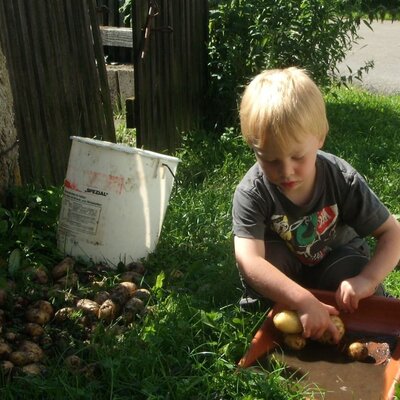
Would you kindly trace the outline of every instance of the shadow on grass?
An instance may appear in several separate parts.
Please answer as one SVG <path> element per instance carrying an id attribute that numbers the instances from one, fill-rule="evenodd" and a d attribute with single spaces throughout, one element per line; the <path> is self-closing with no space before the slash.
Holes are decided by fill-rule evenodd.
<path id="1" fill-rule="evenodd" d="M 327 107 L 328 118 L 330 123 L 330 132 L 326 142 L 325 149 L 343 158 L 351 164 L 361 173 L 378 196 L 393 213 L 399 213 L 400 209 L 399 197 L 400 196 L 400 96 L 385 96 L 353 90 L 347 92 L 342 90 L 338 96 L 333 95 L 328 96 Z"/>
<path id="2" fill-rule="evenodd" d="M 327 112 L 330 125 L 330 131 L 326 145 L 327 150 L 348 160 L 360 172 L 366 175 L 383 164 L 387 165 L 398 163 L 400 148 L 400 108 L 394 108 L 393 100 L 400 106 L 400 96 L 390 97 L 355 91 L 349 91 L 348 96 L 335 98 L 335 96 L 329 96 L 327 104 Z"/>

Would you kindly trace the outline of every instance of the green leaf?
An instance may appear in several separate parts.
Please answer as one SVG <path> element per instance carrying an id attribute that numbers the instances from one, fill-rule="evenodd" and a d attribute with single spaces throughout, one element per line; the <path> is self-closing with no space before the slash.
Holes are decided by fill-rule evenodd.
<path id="1" fill-rule="evenodd" d="M 3 220 L 0 220 L 0 234 L 5 234 L 8 230 L 8 225 L 7 221 Z"/>
<path id="2" fill-rule="evenodd" d="M 22 256 L 21 251 L 20 249 L 14 249 L 11 253 L 9 259 L 8 266 L 8 270 L 11 277 L 14 277 L 21 267 L 21 260 Z"/>
<path id="3" fill-rule="evenodd" d="M 158 274 L 155 284 L 153 288 L 154 291 L 157 291 L 163 288 L 163 284 L 165 279 L 165 274 L 163 270 L 162 272 Z"/>

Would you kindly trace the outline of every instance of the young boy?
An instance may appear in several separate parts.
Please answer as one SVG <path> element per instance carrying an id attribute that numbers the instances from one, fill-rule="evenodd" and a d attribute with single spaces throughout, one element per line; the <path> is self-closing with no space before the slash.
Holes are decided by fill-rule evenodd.
<path id="1" fill-rule="evenodd" d="M 237 187 L 233 201 L 233 223 L 235 255 L 246 293 L 240 302 L 242 306 L 267 299 L 285 304 L 287 308 L 297 311 L 303 325 L 305 337 L 318 338 L 328 329 L 338 340 L 338 333 L 329 316 L 339 313 L 338 309 L 347 312 L 356 311 L 360 300 L 374 294 L 383 294 L 382 281 L 394 269 L 400 258 L 400 225 L 372 191 L 361 176 L 346 161 L 320 150 L 328 132 L 325 104 L 321 92 L 304 70 L 293 68 L 265 71 L 252 80 L 244 92 L 240 109 L 241 128 L 245 139 L 254 152 L 257 162 L 248 172 Z M 334 291 L 338 308 L 320 302 L 307 288 L 315 288 Z M 373 235 L 377 240 L 375 254 L 370 258 L 368 246 L 363 237 Z"/>

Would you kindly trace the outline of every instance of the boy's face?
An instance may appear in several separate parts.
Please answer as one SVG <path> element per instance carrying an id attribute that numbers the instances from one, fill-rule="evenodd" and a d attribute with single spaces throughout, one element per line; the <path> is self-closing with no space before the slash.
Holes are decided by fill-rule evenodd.
<path id="1" fill-rule="evenodd" d="M 257 160 L 268 180 L 275 185 L 289 198 L 293 201 L 303 202 L 309 197 L 313 190 L 316 173 L 316 159 L 317 151 L 322 147 L 324 140 L 311 135 L 306 135 L 299 140 L 290 142 L 283 148 L 279 146 L 273 141 L 269 142 L 267 148 L 262 150 L 254 149 Z"/>

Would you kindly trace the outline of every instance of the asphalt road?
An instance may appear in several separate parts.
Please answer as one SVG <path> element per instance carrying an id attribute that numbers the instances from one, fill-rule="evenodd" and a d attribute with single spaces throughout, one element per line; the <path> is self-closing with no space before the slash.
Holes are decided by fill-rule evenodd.
<path id="1" fill-rule="evenodd" d="M 374 68 L 364 75 L 362 84 L 355 82 L 355 84 L 363 86 L 366 89 L 374 92 L 386 94 L 400 94 L 400 21 L 391 22 L 389 21 L 372 22 L 372 31 L 364 24 L 360 27 L 359 34 L 362 38 L 358 42 L 348 54 L 343 62 L 338 65 L 339 71 L 344 74 L 348 75 L 347 65 L 354 71 L 363 66 L 365 61 L 374 60 Z"/>

